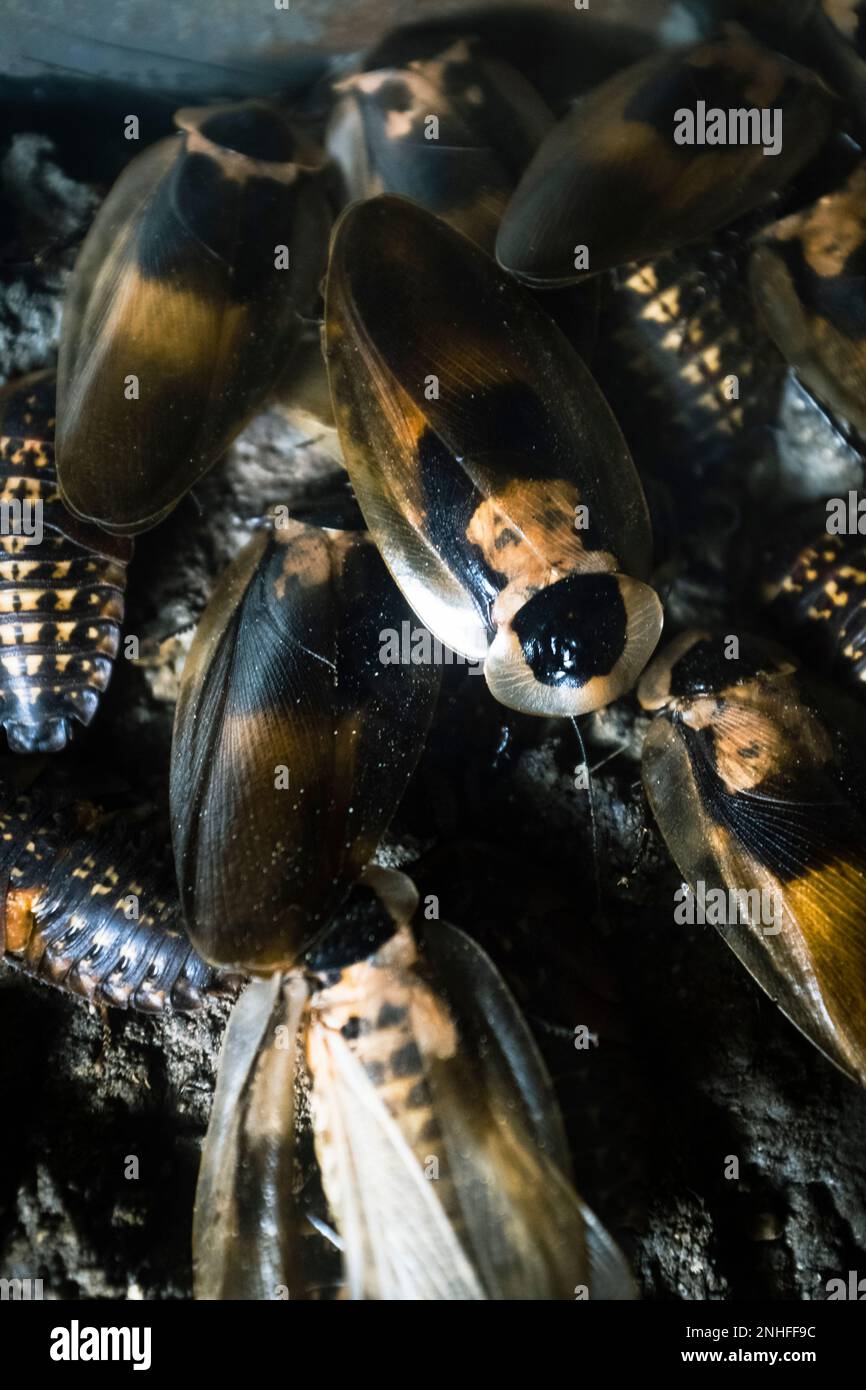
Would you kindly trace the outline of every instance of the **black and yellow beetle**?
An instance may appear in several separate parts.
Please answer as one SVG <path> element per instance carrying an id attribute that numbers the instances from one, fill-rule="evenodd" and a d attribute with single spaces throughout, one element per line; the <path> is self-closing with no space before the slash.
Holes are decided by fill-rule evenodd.
<path id="1" fill-rule="evenodd" d="M 468 39 L 459 39 L 428 60 L 407 61 L 406 66 L 360 71 L 335 83 L 336 99 L 328 126 L 327 147 L 341 170 L 350 200 L 388 192 L 411 197 L 491 252 L 504 208 L 525 166 L 554 121 L 548 107 L 516 69 L 486 54 Z"/>
<path id="2" fill-rule="evenodd" d="M 721 22 L 733 21 L 742 24 L 759 40 L 814 70 L 844 102 L 858 129 L 860 138 L 866 133 L 866 73 L 863 10 L 859 0 L 684 0 L 702 27 L 712 33 Z"/>
<path id="3" fill-rule="evenodd" d="M 180 110 L 175 117 L 179 133 L 152 146 L 133 161 L 114 186 L 96 218 L 80 253 L 64 308 L 58 372 L 58 468 L 62 497 L 73 512 L 119 534 L 139 532 L 160 522 L 213 463 L 264 401 L 314 324 L 332 214 L 330 182 L 320 149 L 290 124 L 280 108 L 255 99 L 235 105 Z"/>
<path id="4" fill-rule="evenodd" d="M 858 164 L 843 187 L 821 198 L 814 206 L 776 222 L 761 237 L 751 259 L 750 278 L 758 308 L 780 350 L 807 387 L 830 410 L 866 435 L 866 192 L 866 164 Z"/>
<path id="5" fill-rule="evenodd" d="M 198 626 L 183 672 L 175 722 L 171 768 L 171 806 L 175 854 L 183 907 L 193 941 L 208 960 L 257 972 L 290 968 L 323 930 L 377 848 L 420 753 L 436 699 L 440 672 L 434 664 L 391 664 L 382 657 L 389 638 L 411 616 L 365 532 L 330 530 L 290 521 L 257 533 L 221 579 Z"/>
<path id="6" fill-rule="evenodd" d="M 601 349 L 592 366 L 625 434 L 641 472 L 647 466 L 670 483 L 711 480 L 729 463 L 742 457 L 744 444 L 753 444 L 759 432 L 774 425 L 785 369 L 772 343 L 760 329 L 747 286 L 748 247 L 733 234 L 624 269 L 605 309 Z M 706 511 L 705 491 L 689 488 L 696 512 Z"/>
<path id="7" fill-rule="evenodd" d="M 564 1128 L 549 1077 L 523 1018 L 492 963 L 472 940 L 444 922 L 411 923 L 418 895 L 405 875 L 379 869 L 365 886 L 378 896 L 307 956 L 302 969 L 251 983 L 229 1022 L 197 1192 L 193 1235 L 196 1296 L 201 1299 L 320 1298 L 325 1283 L 338 1298 L 413 1301 L 631 1299 L 636 1291 L 623 1255 L 573 1188 Z M 295 1166 L 308 1112 L 324 1204 L 309 1206 L 300 1196 Z M 311 1236 L 324 1231 L 340 1251 L 337 1273 L 323 1280 Z"/>
<path id="8" fill-rule="evenodd" d="M 380 197 L 349 207 L 335 228 L 326 293 L 325 352 L 343 455 L 365 520 L 392 574 L 418 616 L 444 644 L 469 660 L 481 661 L 494 696 L 510 708 L 541 715 L 576 715 L 602 706 L 632 686 L 657 643 L 662 623 L 661 604 L 646 581 L 651 561 L 651 535 L 645 499 L 617 423 L 585 366 L 546 314 L 483 251 L 430 213 L 405 199 Z"/>
<path id="9" fill-rule="evenodd" d="M 736 33 L 687 49 L 653 56 L 615 76 L 580 99 L 542 143 L 518 185 L 501 224 L 496 243 L 496 256 L 503 267 L 527 283 L 549 286 L 568 284 L 616 265 L 650 258 L 702 237 L 765 202 L 817 153 L 830 131 L 834 99 L 813 73 Z"/>
<path id="10" fill-rule="evenodd" d="M 86 801 L 59 800 L 38 787 L 22 794 L 4 788 L 0 802 L 0 949 L 6 964 L 95 1004 L 152 1013 L 196 1010 L 208 994 L 225 991 L 229 982 L 196 954 L 182 924 L 169 845 L 154 833 Z"/>
<path id="11" fill-rule="evenodd" d="M 762 988 L 809 1039 L 852 1079 L 866 1086 L 866 770 L 859 710 L 831 700 L 822 704 L 785 652 L 758 639 L 693 631 L 680 636 L 647 668 L 637 692 L 644 709 L 658 712 L 643 745 L 643 780 L 655 819 L 689 890 L 712 907 L 706 914 Z"/>
<path id="12" fill-rule="evenodd" d="M 70 516 L 59 497 L 54 456 L 55 383 L 53 373 L 39 373 L 0 390 L 0 513 L 0 722 L 5 727 L 10 750 L 22 753 L 53 752 L 66 747 L 74 723 L 89 725 L 109 681 L 120 640 L 127 566 L 132 554 L 132 541 L 107 535 L 97 527 Z"/>
<path id="13" fill-rule="evenodd" d="M 784 632 L 818 671 L 825 672 L 862 698 L 866 695 L 866 537 L 856 533 L 852 535 L 831 534 L 824 530 L 775 561 L 762 586 L 762 596 L 767 604 L 767 621 Z"/>

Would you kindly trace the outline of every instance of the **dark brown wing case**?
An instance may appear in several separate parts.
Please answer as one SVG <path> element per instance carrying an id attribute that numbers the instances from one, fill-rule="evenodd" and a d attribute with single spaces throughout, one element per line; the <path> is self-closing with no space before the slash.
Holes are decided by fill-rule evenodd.
<path id="1" fill-rule="evenodd" d="M 518 185 L 501 224 L 495 250 L 501 265 L 519 278 L 535 285 L 563 285 L 619 264 L 652 257 L 703 236 L 764 202 L 817 152 L 829 131 L 834 100 L 813 73 L 738 34 L 684 50 L 653 56 L 618 74 L 581 99 L 543 142 Z M 739 112 L 779 111 L 780 149 L 766 155 L 760 138 L 705 144 L 703 112 Z M 686 117 L 694 117 L 693 139 L 679 142 L 689 134 Z"/>
<path id="2" fill-rule="evenodd" d="M 255 536 L 220 583 L 202 619 L 183 674 L 172 752 L 171 799 L 175 851 L 183 904 L 193 939 L 208 959 L 260 971 L 290 966 L 322 930 L 372 855 L 398 803 L 422 747 L 438 689 L 439 671 L 431 665 L 388 665 L 381 660 L 383 643 L 410 615 L 366 534 L 323 530 L 294 523 Z"/>
<path id="3" fill-rule="evenodd" d="M 75 513 L 120 534 L 143 531 L 159 522 L 211 466 L 264 400 L 286 365 L 301 330 L 301 315 L 313 315 L 325 262 L 331 211 L 321 153 L 293 130 L 279 109 L 260 101 L 178 112 L 179 133 L 142 153 L 120 177 L 97 216 L 80 255 L 65 305 L 58 371 L 58 468 L 63 499 Z"/>

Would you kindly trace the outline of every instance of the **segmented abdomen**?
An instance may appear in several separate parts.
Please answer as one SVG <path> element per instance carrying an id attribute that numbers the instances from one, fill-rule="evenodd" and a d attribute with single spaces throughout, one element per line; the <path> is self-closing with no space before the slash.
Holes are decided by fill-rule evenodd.
<path id="1" fill-rule="evenodd" d="M 183 928 L 170 856 L 165 847 L 81 802 L 53 812 L 43 800 L 23 795 L 0 810 L 0 940 L 5 960 L 19 969 L 94 1002 L 151 1013 L 197 1010 L 208 993 L 223 992 L 228 979 L 198 957 Z"/>
<path id="2" fill-rule="evenodd" d="M 824 532 L 801 548 L 782 574 L 765 585 L 765 595 L 770 601 L 769 612 L 773 619 L 813 662 L 827 668 L 862 696 L 866 693 L 866 543 L 861 535 L 837 535 Z"/>
<path id="3" fill-rule="evenodd" d="M 644 456 L 654 440 L 665 473 L 687 466 L 711 473 L 715 462 L 751 433 L 764 431 L 775 418 L 774 408 L 784 374 L 777 352 L 758 328 L 748 294 L 744 253 L 697 247 L 627 270 L 613 297 L 608 313 L 606 351 L 597 365 L 601 382 L 627 437 Z"/>
<path id="4" fill-rule="evenodd" d="M 93 717 L 109 678 L 118 648 L 123 617 L 127 565 L 133 550 L 128 539 L 111 537 L 69 515 L 60 499 L 54 464 L 54 378 L 49 373 L 15 383 L 0 394 L 0 721 L 5 727 L 10 748 L 16 752 L 54 752 L 67 745 L 72 719 L 86 726 Z"/>
<path id="5" fill-rule="evenodd" d="M 384 948 L 390 962 L 398 950 L 406 976 L 380 968 L 381 953 L 343 969 L 338 978 L 313 995 L 313 1027 L 339 1032 L 363 1070 L 424 1173 L 435 1160 L 436 1195 L 460 1240 L 462 1232 L 462 1217 L 429 1082 L 420 1040 L 416 1037 L 413 1019 L 413 1003 L 423 996 L 428 1042 L 434 1035 L 443 1053 L 456 1048 L 455 1026 L 444 1004 L 408 973 L 408 967 L 415 958 L 415 945 L 406 927 Z M 339 1142 L 328 1128 L 328 1095 L 317 1108 L 316 1084 L 322 1085 L 313 1067 L 313 1120 L 319 1132 L 319 1154 L 328 1191 L 327 1157 L 330 1145 Z"/>

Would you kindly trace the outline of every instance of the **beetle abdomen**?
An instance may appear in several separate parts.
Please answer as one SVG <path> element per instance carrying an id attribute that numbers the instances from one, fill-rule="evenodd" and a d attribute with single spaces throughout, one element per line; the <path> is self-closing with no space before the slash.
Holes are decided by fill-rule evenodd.
<path id="1" fill-rule="evenodd" d="M 15 967 L 96 1003 L 147 1012 L 190 1011 L 200 1007 L 206 994 L 220 990 L 219 974 L 196 954 L 183 928 L 170 860 L 155 845 L 114 822 L 83 829 L 81 804 L 60 815 L 46 811 L 43 804 L 22 796 L 0 818 L 0 941 L 5 959 Z"/>
<path id="2" fill-rule="evenodd" d="M 782 572 L 773 574 L 764 587 L 770 617 L 793 639 L 812 662 L 828 671 L 861 697 L 866 683 L 866 549 L 862 536 L 829 534 L 825 531 L 801 546 L 792 558 L 788 555 Z"/>
<path id="3" fill-rule="evenodd" d="M 10 749 L 22 753 L 59 751 L 68 743 L 73 719 L 85 726 L 92 720 L 109 679 L 119 645 L 130 542 L 109 537 L 96 528 L 70 518 L 59 498 L 54 460 L 54 379 L 47 374 L 17 382 L 0 396 L 0 722 L 5 726 Z"/>

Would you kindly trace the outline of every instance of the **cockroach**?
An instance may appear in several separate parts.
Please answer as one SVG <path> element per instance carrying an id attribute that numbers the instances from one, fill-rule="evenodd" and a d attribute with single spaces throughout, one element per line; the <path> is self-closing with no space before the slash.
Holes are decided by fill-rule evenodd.
<path id="1" fill-rule="evenodd" d="M 413 198 L 491 252 L 504 208 L 525 166 L 554 121 L 551 112 L 529 83 L 511 66 L 487 55 L 465 37 L 425 60 L 408 61 L 406 66 L 359 72 L 339 80 L 327 137 L 327 147 L 341 170 L 350 200 L 390 192 Z"/>
<path id="2" fill-rule="evenodd" d="M 818 152 L 831 130 L 833 97 L 812 72 L 735 33 L 688 49 L 654 55 L 611 78 L 579 100 L 542 143 L 518 185 L 502 221 L 496 243 L 496 256 L 503 267 L 527 283 L 550 286 L 567 284 L 618 265 L 649 259 L 698 239 L 764 203 Z M 748 116 L 751 111 L 761 123 L 761 112 L 774 115 L 778 143 L 766 154 L 763 135 L 704 129 L 703 116 Z M 694 119 L 695 132 L 689 133 L 687 117 Z"/>
<path id="3" fill-rule="evenodd" d="M 152 527 L 173 509 L 263 403 L 315 319 L 332 212 L 330 179 L 323 154 L 274 104 L 252 100 L 232 105 L 180 110 L 175 117 L 180 132 L 147 149 L 128 166 L 104 202 L 83 245 L 65 302 L 59 359 L 57 455 L 61 494 L 72 512 L 115 533 L 133 533 Z"/>
<path id="4" fill-rule="evenodd" d="M 365 532 L 336 531 L 291 521 L 255 534 L 218 585 L 197 629 L 182 675 L 172 748 L 171 807 L 175 854 L 184 912 L 195 945 L 212 962 L 258 972 L 290 968 L 325 926 L 376 849 L 420 754 L 438 691 L 440 670 L 433 664 L 386 664 L 382 643 L 412 617 Z"/>
<path id="5" fill-rule="evenodd" d="M 856 124 L 861 139 L 866 132 L 866 73 L 863 12 L 859 0 L 685 0 L 705 29 L 711 31 L 720 23 L 733 20 L 746 27 L 759 40 L 814 70 L 845 103 Z"/>
<path id="6" fill-rule="evenodd" d="M 826 195 L 811 207 L 781 219 L 763 233 L 751 258 L 750 279 L 759 311 L 775 341 L 808 390 L 833 413 L 866 435 L 866 211 L 866 164 L 859 163 L 842 188 Z"/>
<path id="7" fill-rule="evenodd" d="M 471 661 L 483 661 L 486 680 L 494 696 L 510 708 L 541 715 L 575 715 L 600 707 L 630 687 L 656 646 L 662 623 L 661 604 L 645 580 L 651 563 L 651 536 L 645 498 L 617 424 L 587 369 L 547 315 L 482 250 L 425 210 L 403 198 L 379 197 L 346 209 L 335 229 L 326 292 L 326 356 L 342 452 L 367 525 L 397 583 L 417 615 L 444 644 Z"/>
<path id="8" fill-rule="evenodd" d="M 446 923 L 409 926 L 417 897 L 409 880 L 389 872 L 388 895 L 401 900 L 383 940 L 359 955 L 355 936 L 345 957 L 346 936 L 308 957 L 303 969 L 252 984 L 236 1008 L 227 1033 L 197 1195 L 194 1229 L 196 1296 L 202 1299 L 308 1297 L 302 1234 L 305 1217 L 297 1202 L 293 1177 L 297 1116 L 296 1049 L 307 1071 L 316 1160 L 341 1252 L 340 1297 L 352 1299 L 473 1301 L 511 1299 L 633 1298 L 634 1288 L 624 1257 L 573 1189 L 562 1124 L 549 1077 L 517 1008 L 493 965 L 473 941 Z M 394 891 L 395 878 L 409 887 Z"/>
<path id="9" fill-rule="evenodd" d="M 866 695 L 866 539 L 860 535 L 831 534 L 823 530 L 781 557 L 777 556 L 762 586 L 768 624 L 780 628 L 814 666 L 862 698 Z"/>
<path id="10" fill-rule="evenodd" d="M 749 251 L 737 237 L 679 251 L 623 270 L 609 302 L 604 323 L 605 346 L 593 367 L 632 449 L 639 469 L 648 467 L 671 483 L 680 483 L 691 470 L 711 482 L 729 459 L 741 453 L 745 440 L 760 440 L 775 421 L 785 369 L 772 343 L 759 329 L 745 282 Z"/>
<path id="11" fill-rule="evenodd" d="M 643 781 L 655 819 L 689 890 L 714 906 L 705 913 L 766 993 L 817 1048 L 854 1080 L 866 1085 L 866 779 L 860 710 L 824 704 L 785 652 L 756 638 L 691 631 L 680 636 L 648 667 L 637 690 L 643 708 L 657 712 L 643 747 Z"/>
<path id="12" fill-rule="evenodd" d="M 0 717 L 11 750 L 18 753 L 55 752 L 67 746 L 74 724 L 89 725 L 109 682 L 120 641 L 127 567 L 132 555 L 132 541 L 108 534 L 69 515 L 59 496 L 54 454 L 55 381 L 52 373 L 38 373 L 0 390 L 0 468 L 3 472 L 0 505 Z"/>
<path id="13" fill-rule="evenodd" d="M 210 993 L 225 992 L 230 982 L 202 960 L 191 946 L 182 922 L 169 847 L 154 835 L 132 829 L 129 824 L 89 803 L 58 801 L 40 793 L 4 794 L 0 811 L 0 940 L 4 960 L 13 967 L 93 1003 L 149 1013 L 196 1011 Z"/>
<path id="14" fill-rule="evenodd" d="M 615 23 L 600 14 L 544 8 L 534 3 L 476 4 L 439 17 L 428 16 L 388 31 L 364 56 L 364 69 L 368 71 L 406 67 L 409 62 L 430 61 L 462 39 L 470 41 L 474 49 L 520 72 L 557 114 L 565 110 L 575 97 L 654 49 L 658 41 L 643 24 L 629 24 L 620 16 Z"/>

